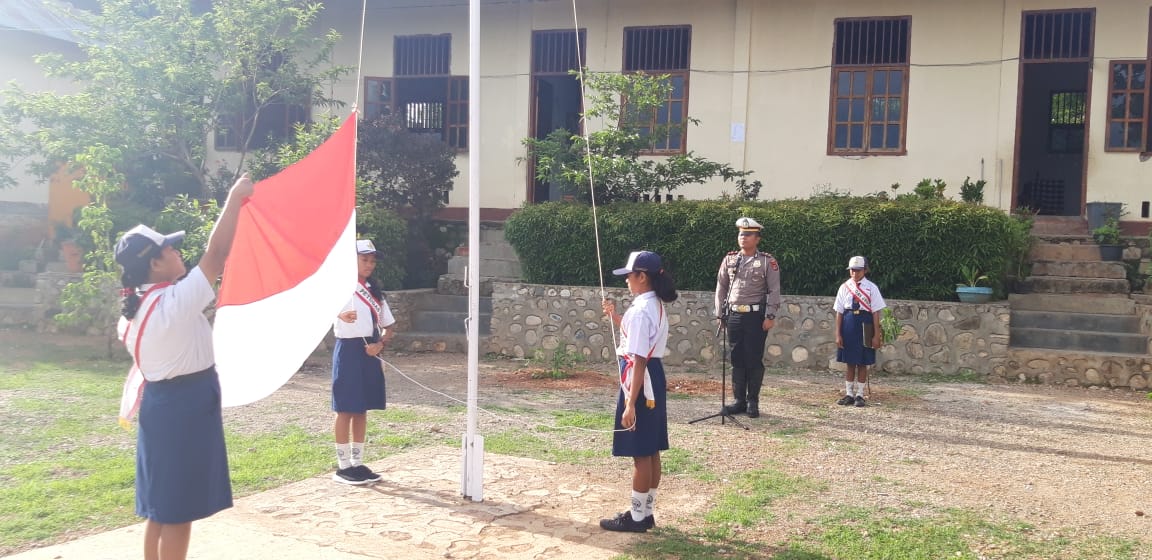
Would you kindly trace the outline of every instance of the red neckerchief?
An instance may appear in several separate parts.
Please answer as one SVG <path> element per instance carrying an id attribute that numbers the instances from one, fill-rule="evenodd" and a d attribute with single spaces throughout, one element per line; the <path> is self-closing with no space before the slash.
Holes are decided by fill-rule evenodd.
<path id="1" fill-rule="evenodd" d="M 847 280 L 844 284 L 855 300 L 859 302 L 861 307 L 866 311 L 870 313 L 873 311 L 871 305 L 870 298 L 871 297 L 860 288 L 858 283 L 851 279 Z"/>
<path id="2" fill-rule="evenodd" d="M 373 325 L 383 327 L 379 323 L 383 320 L 382 313 L 382 303 L 374 297 L 363 282 L 359 282 L 355 294 L 358 297 L 369 307 L 373 317 Z"/>
<path id="3" fill-rule="evenodd" d="M 137 336 L 132 353 L 134 363 L 127 376 L 122 394 L 120 416 L 120 423 L 126 426 L 139 409 L 145 385 L 147 381 L 140 367 L 140 348 L 144 329 L 152 313 L 155 309 L 163 294 L 158 294 L 151 302 L 146 309 L 137 329 Z M 161 282 L 150 287 L 141 297 L 141 304 L 155 291 L 170 286 L 171 282 Z M 129 319 L 122 341 L 126 343 L 129 331 L 134 323 Z"/>

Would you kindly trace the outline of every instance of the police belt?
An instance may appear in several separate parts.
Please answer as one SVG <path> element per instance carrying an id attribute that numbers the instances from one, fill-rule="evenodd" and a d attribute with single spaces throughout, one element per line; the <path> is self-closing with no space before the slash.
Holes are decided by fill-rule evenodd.
<path id="1" fill-rule="evenodd" d="M 763 308 L 763 304 L 753 304 L 749 305 L 743 304 L 730 304 L 730 310 L 735 312 L 742 313 L 754 312 L 759 311 Z"/>

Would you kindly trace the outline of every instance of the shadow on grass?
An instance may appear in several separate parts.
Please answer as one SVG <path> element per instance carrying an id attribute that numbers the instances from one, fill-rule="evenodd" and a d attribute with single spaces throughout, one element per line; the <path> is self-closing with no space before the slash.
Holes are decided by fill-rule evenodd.
<path id="1" fill-rule="evenodd" d="M 831 557 L 795 549 L 789 546 L 783 547 L 775 547 L 734 538 L 729 534 L 721 534 L 708 531 L 694 532 L 686 532 L 671 528 L 659 528 L 650 533 L 651 538 L 636 545 L 628 554 L 627 558 L 638 560 L 823 560 L 832 560 Z"/>

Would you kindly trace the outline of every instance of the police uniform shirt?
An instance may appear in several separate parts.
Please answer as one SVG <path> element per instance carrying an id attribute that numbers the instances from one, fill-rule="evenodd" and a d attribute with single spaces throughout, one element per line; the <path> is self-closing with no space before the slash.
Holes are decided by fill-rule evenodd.
<path id="1" fill-rule="evenodd" d="M 729 253 L 722 261 L 718 272 L 714 305 L 717 318 L 722 315 L 723 304 L 736 305 L 744 305 L 765 304 L 766 314 L 776 315 L 781 303 L 779 264 L 772 255 L 758 251 L 752 256 L 746 256 L 739 252 Z"/>
<path id="2" fill-rule="evenodd" d="M 636 297 L 621 319 L 621 337 L 616 353 L 620 356 L 632 354 L 647 358 L 662 358 L 665 353 L 669 331 L 669 323 L 663 311 L 663 304 L 652 290 Z"/>
<path id="3" fill-rule="evenodd" d="M 334 321 L 334 333 L 337 338 L 343 338 L 372 337 L 374 333 L 373 322 L 373 310 L 359 296 L 354 294 L 351 299 L 340 312 L 355 311 L 357 316 L 354 322 L 348 323 L 338 318 Z M 381 312 L 383 316 L 379 322 L 382 329 L 392 326 L 396 322 L 385 299 L 381 297 L 379 301 L 381 306 Z"/>
<path id="4" fill-rule="evenodd" d="M 212 285 L 198 266 L 190 271 L 186 277 L 172 285 L 153 291 L 143 298 L 136 316 L 131 322 L 122 317 L 118 325 L 118 332 L 130 354 L 135 353 L 139 338 L 138 367 L 147 381 L 159 381 L 205 370 L 214 365 L 211 327 L 203 312 L 216 297 Z M 148 311 L 154 301 L 156 305 L 149 316 Z M 145 291 L 154 285 L 140 286 Z"/>
<path id="5" fill-rule="evenodd" d="M 877 285 L 872 282 L 865 277 L 859 283 L 860 292 L 866 294 L 870 299 L 870 305 L 873 312 L 886 308 L 886 304 Z M 849 279 L 844 283 L 839 288 L 833 308 L 836 313 L 841 314 L 853 307 L 854 297 L 847 284 L 854 280 Z M 863 310 L 863 304 L 859 307 Z"/>

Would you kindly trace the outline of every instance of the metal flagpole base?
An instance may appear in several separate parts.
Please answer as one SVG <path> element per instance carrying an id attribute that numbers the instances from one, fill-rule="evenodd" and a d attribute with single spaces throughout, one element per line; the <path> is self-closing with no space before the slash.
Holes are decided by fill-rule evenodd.
<path id="1" fill-rule="evenodd" d="M 484 437 L 478 434 L 472 436 L 471 443 L 467 434 L 462 437 L 462 448 L 464 459 L 462 463 L 461 495 L 475 502 L 483 502 L 483 474 L 484 452 Z"/>

